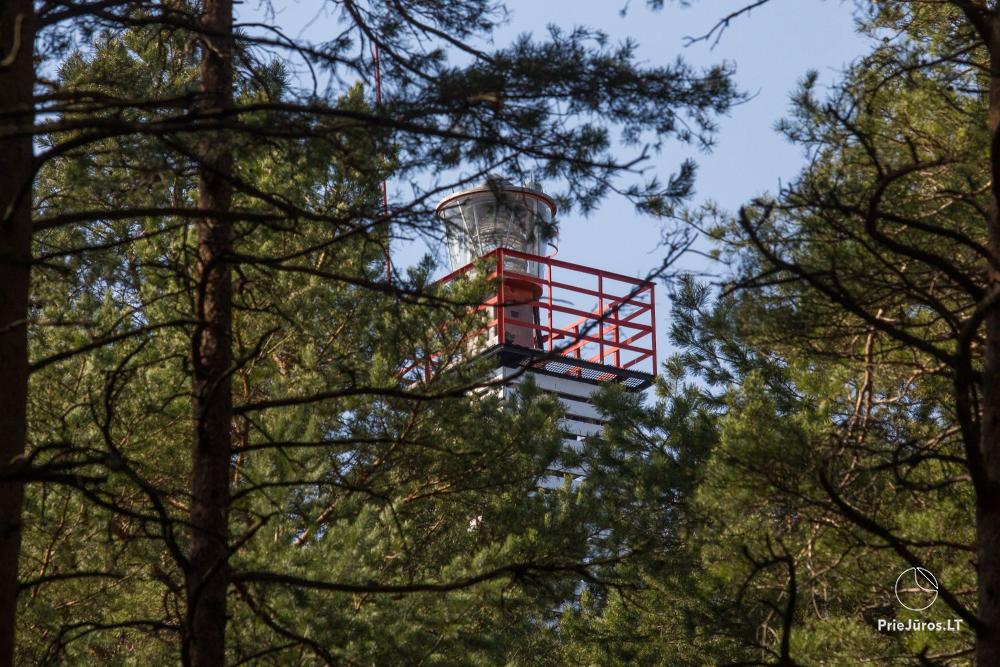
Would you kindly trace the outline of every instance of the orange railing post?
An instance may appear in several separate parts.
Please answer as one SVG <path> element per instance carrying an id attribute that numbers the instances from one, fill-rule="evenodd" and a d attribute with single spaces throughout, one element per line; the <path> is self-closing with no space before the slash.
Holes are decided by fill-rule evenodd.
<path id="1" fill-rule="evenodd" d="M 620 353 L 621 349 L 619 346 L 620 340 L 620 326 L 616 325 L 614 328 L 614 341 L 615 345 L 614 358 L 614 365 L 617 367 L 621 367 Z M 616 311 L 616 319 L 620 319 L 620 311 Z"/>
<path id="2" fill-rule="evenodd" d="M 504 273 L 505 263 L 504 248 L 498 248 L 495 255 L 496 261 L 496 271 L 498 284 L 497 291 L 497 302 L 498 344 L 506 344 L 505 325 L 505 306 Z"/>
<path id="3" fill-rule="evenodd" d="M 604 302 L 603 275 L 598 273 L 598 298 L 599 302 L 598 307 L 598 323 L 600 343 L 599 344 L 599 363 L 604 363 L 604 348 L 605 332 L 604 325 L 605 321 Z"/>
<path id="4" fill-rule="evenodd" d="M 651 374 L 655 376 L 657 373 L 657 355 L 655 329 L 656 322 L 655 315 L 655 286 L 650 282 L 648 286 L 650 302 L 650 321 L 651 325 L 650 338 L 650 346 L 652 357 L 652 367 Z"/>
<path id="5" fill-rule="evenodd" d="M 548 349 L 552 352 L 554 335 L 553 322 L 553 308 L 552 265 L 548 258 L 546 258 L 546 276 L 548 296 Z"/>

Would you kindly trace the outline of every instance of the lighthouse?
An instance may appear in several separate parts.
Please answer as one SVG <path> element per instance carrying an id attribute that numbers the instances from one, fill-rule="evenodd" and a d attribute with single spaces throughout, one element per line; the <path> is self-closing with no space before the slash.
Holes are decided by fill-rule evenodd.
<path id="1" fill-rule="evenodd" d="M 477 268 L 486 271 L 494 288 L 480 307 L 487 312 L 486 330 L 473 352 L 492 359 L 494 377 L 506 397 L 517 390 L 517 385 L 530 376 L 539 388 L 555 396 L 566 408 L 561 427 L 567 445 L 576 448 L 585 437 L 602 432 L 605 417 L 592 405 L 592 396 L 601 386 L 615 382 L 630 391 L 641 391 L 650 385 L 656 373 L 655 304 L 654 285 L 649 281 L 555 258 L 553 241 L 556 204 L 535 182 L 519 185 L 492 177 L 480 185 L 444 197 L 435 208 L 436 217 L 444 229 L 452 272 L 438 282 L 449 283 Z"/>

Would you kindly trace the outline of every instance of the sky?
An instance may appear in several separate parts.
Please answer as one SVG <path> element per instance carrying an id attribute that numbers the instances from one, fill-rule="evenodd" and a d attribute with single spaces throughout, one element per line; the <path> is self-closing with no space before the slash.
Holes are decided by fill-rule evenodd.
<path id="1" fill-rule="evenodd" d="M 689 146 L 671 146 L 646 166 L 665 181 L 688 156 L 699 164 L 693 206 L 712 201 L 731 211 L 763 192 L 776 190 L 780 182 L 792 179 L 804 164 L 803 152 L 774 131 L 775 123 L 789 112 L 789 95 L 808 71 L 817 70 L 821 84 L 835 83 L 844 67 L 868 49 L 864 38 L 856 34 L 851 11 L 853 3 L 836 0 L 774 0 L 733 21 L 716 43 L 703 41 L 685 47 L 685 37 L 704 34 L 729 12 L 741 8 L 751 0 L 693 0 L 686 9 L 668 1 L 660 12 L 648 9 L 644 0 L 506 0 L 511 19 L 494 33 L 493 44 L 500 48 L 525 31 L 541 37 L 550 23 L 566 28 L 580 25 L 604 30 L 615 41 L 631 39 L 639 43 L 638 58 L 651 66 L 670 63 L 680 56 L 693 65 L 707 66 L 723 61 L 735 64 L 737 85 L 753 97 L 720 119 L 716 147 L 708 154 Z M 660 265 L 663 256 L 659 246 L 662 223 L 637 215 L 630 202 L 612 195 L 585 218 L 575 211 L 559 212 L 558 258 L 641 278 Z M 315 14 L 316 3 L 303 0 L 274 1 L 278 21 L 294 35 L 302 25 L 307 37 L 323 34 L 330 17 Z M 670 304 L 665 289 L 657 286 L 658 349 L 667 350 Z M 427 249 L 419 243 L 406 247 L 392 247 L 395 265 L 415 262 Z M 702 257 L 692 255 L 684 260 L 684 269 L 717 274 L 723 270 Z"/>
<path id="2" fill-rule="evenodd" d="M 777 190 L 779 183 L 794 178 L 805 162 L 803 152 L 774 131 L 775 122 L 788 115 L 790 94 L 809 70 L 816 70 L 823 85 L 837 81 L 844 68 L 868 49 L 867 41 L 855 32 L 850 3 L 833 0 L 774 0 L 733 21 L 717 43 L 699 42 L 685 47 L 686 37 L 705 34 L 723 16 L 748 4 L 748 0 L 696 0 L 686 9 L 669 3 L 659 12 L 648 9 L 643 0 L 632 0 L 624 17 L 620 10 L 625 3 L 615 0 L 509 0 L 512 19 L 496 37 L 497 45 L 521 32 L 541 33 L 547 24 L 593 26 L 605 31 L 614 39 L 633 38 L 639 45 L 639 58 L 653 65 L 670 63 L 680 54 L 689 64 L 706 66 L 723 61 L 735 64 L 737 86 L 754 97 L 720 119 L 716 146 L 707 155 L 692 147 L 677 147 L 656 157 L 649 166 L 665 180 L 687 156 L 699 164 L 693 206 L 710 200 L 732 211 L 758 194 Z M 629 201 L 612 196 L 585 218 L 574 212 L 560 212 L 559 258 L 633 276 L 644 276 L 659 266 L 663 255 L 659 247 L 662 223 L 637 215 Z M 656 303 L 658 350 L 668 351 L 669 300 L 665 289 L 658 285 Z M 722 270 L 699 255 L 683 259 L 683 268 L 717 274 Z"/>

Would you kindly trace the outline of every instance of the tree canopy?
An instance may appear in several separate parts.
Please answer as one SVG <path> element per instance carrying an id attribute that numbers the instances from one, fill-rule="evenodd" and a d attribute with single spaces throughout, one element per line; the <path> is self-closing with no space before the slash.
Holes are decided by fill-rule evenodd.
<path id="1" fill-rule="evenodd" d="M 633 44 L 613 45 L 598 31 L 572 29 L 482 50 L 503 8 L 488 2 L 329 3 L 339 35 L 323 44 L 288 38 L 276 23 L 236 23 L 230 0 L 196 2 L 12 3 L 1 11 L 4 160 L 0 205 L 3 215 L 0 355 L 10 380 L 5 384 L 0 523 L 0 663 L 237 664 L 534 663 L 539 654 L 557 655 L 557 621 L 584 596 L 599 597 L 633 579 L 626 565 L 668 539 L 639 519 L 668 510 L 670 481 L 619 489 L 611 482 L 639 465 L 642 455 L 609 443 L 588 484 L 545 485 L 564 452 L 559 403 L 526 385 L 519 399 L 500 402 L 475 359 L 417 382 L 405 369 L 429 350 L 459 355 L 478 324 L 467 314 L 488 286 L 474 280 L 446 290 L 431 283 L 432 259 L 404 272 L 388 262 L 392 239 L 439 234 L 429 210 L 439 194 L 492 173 L 563 183 L 561 201 L 586 211 L 614 187 L 648 210 L 663 211 L 684 199 L 692 183 L 690 163 L 662 182 L 637 177 L 634 159 L 668 141 L 710 143 L 714 117 L 739 99 L 726 70 L 638 64 Z M 378 184 L 389 175 L 414 187 L 411 198 L 386 205 Z M 371 92 L 377 52 L 380 95 Z M 293 72 L 304 63 L 313 85 Z M 625 521 L 617 503 L 635 508 Z"/>
<path id="2" fill-rule="evenodd" d="M 613 44 L 599 29 L 557 27 L 498 46 L 489 42 L 506 8 L 486 0 L 323 3 L 331 28 L 321 43 L 289 35 L 272 14 L 241 22 L 231 0 L 12 2 L 0 6 L 0 476 L 0 664 L 630 665 L 997 664 L 1000 660 L 1000 286 L 1000 8 L 973 0 L 845 2 L 871 47 L 825 90 L 806 72 L 778 129 L 806 157 L 798 177 L 730 212 L 691 201 L 695 164 L 653 177 L 641 168 L 645 156 L 686 144 L 711 148 L 716 118 L 744 99 L 730 68 L 641 62 L 634 43 Z M 702 234 L 714 280 L 667 274 L 671 351 L 649 396 L 612 385 L 594 395 L 603 428 L 568 447 L 560 397 L 527 380 L 506 397 L 474 346 L 484 321 L 474 311 L 493 288 L 482 275 L 438 285 L 435 257 L 407 267 L 393 262 L 392 247 L 416 238 L 441 240 L 432 207 L 442 195 L 497 174 L 551 184 L 565 209 L 588 214 L 613 192 L 660 221 L 668 239 Z M 742 4 L 694 39 L 724 40 L 726 27 L 772 0 Z"/>

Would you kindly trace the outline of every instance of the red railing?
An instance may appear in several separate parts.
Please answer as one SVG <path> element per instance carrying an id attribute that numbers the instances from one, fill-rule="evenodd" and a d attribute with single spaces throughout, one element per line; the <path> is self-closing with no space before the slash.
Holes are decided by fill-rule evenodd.
<path id="1" fill-rule="evenodd" d="M 606 367 L 596 374 L 587 374 L 591 379 L 608 380 L 618 376 L 615 370 L 643 373 L 651 376 L 656 375 L 655 296 L 652 282 L 542 256 L 501 248 L 439 280 L 439 284 L 449 283 L 477 267 L 489 272 L 488 278 L 497 284 L 496 293 L 481 304 L 480 309 L 488 311 L 490 319 L 480 334 L 485 333 L 487 346 L 504 343 L 551 353 L 550 358 L 559 357 Z M 565 365 L 564 374 L 581 376 L 584 363 Z"/>

